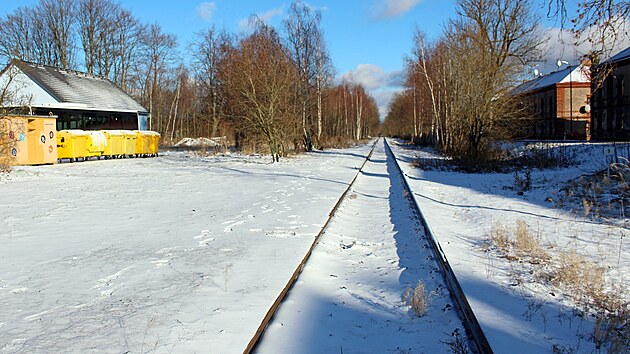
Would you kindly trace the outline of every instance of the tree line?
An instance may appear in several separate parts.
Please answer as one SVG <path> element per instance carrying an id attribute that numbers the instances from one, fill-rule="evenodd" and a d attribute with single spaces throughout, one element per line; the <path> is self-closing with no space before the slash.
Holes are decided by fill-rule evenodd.
<path id="1" fill-rule="evenodd" d="M 407 59 L 405 90 L 394 97 L 384 123 L 384 130 L 390 134 L 407 136 L 416 141 L 434 145 L 449 155 L 474 161 L 484 158 L 491 141 L 511 137 L 528 119 L 526 112 L 519 104 L 519 98 L 508 94 L 519 78 L 525 66 L 534 62 L 540 57 L 541 36 L 538 31 L 540 19 L 536 14 L 531 0 L 459 0 L 457 4 L 457 16 L 446 23 L 442 35 L 433 41 L 429 41 L 421 30 L 416 29 L 411 56 Z"/>
<path id="2" fill-rule="evenodd" d="M 456 16 L 446 22 L 442 34 L 430 41 L 420 29 L 416 29 L 411 54 L 406 61 L 404 90 L 395 95 L 391 102 L 383 126 L 384 134 L 405 137 L 420 143 L 432 145 L 465 164 L 474 165 L 489 158 L 494 152 L 495 142 L 517 137 L 533 119 L 521 97 L 510 94 L 510 90 L 525 80 L 524 74 L 541 59 L 543 46 L 548 39 L 542 31 L 540 5 L 547 3 L 547 15 L 559 19 L 563 27 L 575 35 L 572 41 L 587 41 L 593 48 L 589 56 L 595 64 L 598 58 L 605 58 L 624 35 L 628 34 L 627 22 L 630 6 L 629 2 L 608 0 L 585 0 L 579 2 L 577 13 L 572 15 L 567 12 L 566 0 L 550 0 L 541 3 L 530 0 L 458 0 Z"/>
<path id="3" fill-rule="evenodd" d="M 248 34 L 235 34 L 212 27 L 195 34 L 194 40 L 186 46 L 190 61 L 185 63 L 178 52 L 179 40 L 174 34 L 166 33 L 158 23 L 144 23 L 120 4 L 111 0 L 42 0 L 34 7 L 21 7 L 0 19 L 0 60 L 7 63 L 13 59 L 85 72 L 108 78 L 135 98 L 151 112 L 150 128 L 161 133 L 164 138 L 174 141 L 184 137 L 215 136 L 233 137 L 236 144 L 245 149 L 270 152 L 275 161 L 293 151 L 306 151 L 363 139 L 378 132 L 380 122 L 375 101 L 360 84 L 347 82 L 334 83 L 334 66 L 329 56 L 321 24 L 321 13 L 298 0 L 292 3 L 280 29 L 274 28 L 254 16 L 250 20 L 253 31 Z"/>

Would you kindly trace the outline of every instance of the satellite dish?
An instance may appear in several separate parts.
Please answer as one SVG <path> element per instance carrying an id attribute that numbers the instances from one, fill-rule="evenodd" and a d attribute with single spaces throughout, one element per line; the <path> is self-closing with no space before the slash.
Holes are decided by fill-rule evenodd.
<path id="1" fill-rule="evenodd" d="M 540 73 L 538 69 L 536 67 L 534 70 L 534 74 L 537 78 L 540 74 Z"/>

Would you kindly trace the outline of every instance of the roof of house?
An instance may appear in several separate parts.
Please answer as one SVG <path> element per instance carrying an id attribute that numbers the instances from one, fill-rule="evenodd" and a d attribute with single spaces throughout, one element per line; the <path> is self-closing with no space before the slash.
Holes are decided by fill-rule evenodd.
<path id="1" fill-rule="evenodd" d="M 618 62 L 623 60 L 630 59 L 630 47 L 629 47 L 625 49 L 608 59 L 607 62 Z"/>
<path id="2" fill-rule="evenodd" d="M 32 80 L 60 103 L 67 104 L 77 104 L 93 110 L 114 111 L 126 111 L 147 112 L 149 111 L 108 79 L 80 72 L 15 60 L 11 64 L 15 65 Z"/>
<path id="3" fill-rule="evenodd" d="M 568 82 L 591 82 L 584 70 L 588 71 L 588 67 L 585 67 L 581 66 L 568 67 L 564 69 L 557 71 L 551 73 L 526 82 L 518 86 L 511 91 L 513 95 L 536 91 L 561 83 Z"/>

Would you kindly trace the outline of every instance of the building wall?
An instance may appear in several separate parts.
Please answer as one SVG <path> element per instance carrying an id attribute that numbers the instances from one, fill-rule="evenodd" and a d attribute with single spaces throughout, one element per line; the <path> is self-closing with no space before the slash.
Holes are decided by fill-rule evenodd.
<path id="1" fill-rule="evenodd" d="M 27 106 L 35 102 L 42 105 L 53 105 L 58 103 L 58 101 L 34 82 L 16 66 L 12 66 L 0 76 L 0 88 L 6 89 L 8 93 L 7 102 L 0 102 L 2 105 L 12 107 Z"/>
<path id="2" fill-rule="evenodd" d="M 590 119 L 590 114 L 584 110 L 584 113 L 580 112 L 580 108 L 585 107 L 588 101 L 588 97 L 590 94 L 590 88 L 589 84 L 583 83 L 561 83 L 525 95 L 524 100 L 529 108 L 529 111 L 532 118 L 532 124 L 526 130 L 525 135 L 529 138 L 556 139 L 589 139 Z"/>
<path id="3" fill-rule="evenodd" d="M 559 128 L 562 133 L 562 138 L 573 139 L 586 139 L 590 138 L 590 122 L 591 116 L 586 107 L 588 103 L 588 99 L 591 93 L 590 83 L 568 82 L 570 83 L 559 83 L 556 90 L 557 96 L 557 118 L 561 120 L 558 124 L 561 126 Z"/>
<path id="4" fill-rule="evenodd" d="M 532 124 L 527 128 L 525 133 L 527 138 L 551 138 L 555 136 L 556 132 L 555 120 L 556 112 L 556 103 L 557 99 L 554 87 L 549 87 L 549 88 L 537 91 L 529 94 L 524 97 L 524 101 L 528 107 L 529 113 L 532 118 Z"/>
<path id="5" fill-rule="evenodd" d="M 606 140 L 630 140 L 630 59 L 614 64 L 611 72 L 606 75 L 604 81 L 599 85 L 599 80 L 593 80 L 591 105 L 593 120 L 593 139 Z M 600 76 L 604 75 L 601 69 L 594 72 L 594 75 Z"/>

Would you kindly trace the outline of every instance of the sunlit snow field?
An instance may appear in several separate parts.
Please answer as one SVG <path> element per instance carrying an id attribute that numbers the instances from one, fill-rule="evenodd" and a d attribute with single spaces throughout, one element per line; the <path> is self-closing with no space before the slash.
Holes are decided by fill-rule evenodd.
<path id="1" fill-rule="evenodd" d="M 184 151 L 162 153 L 159 158 L 112 160 L 18 168 L 0 178 L 0 342 L 0 352 L 104 352 L 241 353 L 267 311 L 322 226 L 332 208 L 369 152 L 370 144 L 354 148 L 313 153 L 269 164 L 269 157 L 235 155 L 203 157 Z M 594 318 L 575 311 L 567 295 L 532 281 L 525 266 L 515 265 L 487 250 L 488 234 L 495 222 L 511 226 L 520 218 L 539 233 L 550 254 L 571 248 L 608 268 L 608 281 L 627 290 L 629 262 L 625 218 L 611 224 L 587 218 L 569 207 L 559 208 L 548 201 L 569 181 L 603 168 L 610 151 L 598 145 L 581 146 L 578 166 L 532 172 L 533 190 L 520 196 L 510 186 L 514 184 L 513 174 L 470 174 L 415 169 L 409 163 L 418 156 L 433 157 L 432 152 L 413 150 L 392 143 L 421 208 L 459 278 L 496 353 L 552 352 L 553 346 L 590 352 L 595 346 L 588 341 Z M 351 262 L 360 262 L 365 255 L 359 247 L 342 254 Z M 346 347 L 367 352 L 358 333 Z M 382 278 L 361 279 L 366 287 L 377 287 Z M 336 239 L 323 249 L 337 248 Z M 396 242 L 395 235 L 381 242 Z M 304 325 L 313 319 L 303 315 Z M 318 352 L 311 346 L 303 352 Z M 438 339 L 451 334 L 436 333 Z"/>

